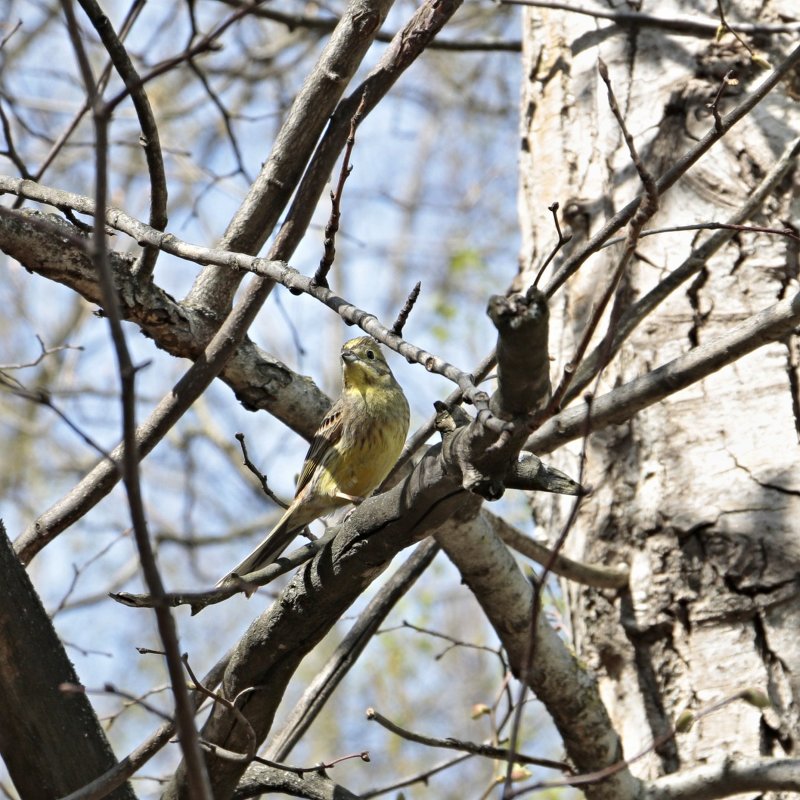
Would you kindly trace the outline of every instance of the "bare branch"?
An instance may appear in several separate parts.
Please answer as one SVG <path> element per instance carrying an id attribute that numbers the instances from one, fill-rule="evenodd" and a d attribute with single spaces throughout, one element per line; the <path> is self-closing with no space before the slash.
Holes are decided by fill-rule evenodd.
<path id="1" fill-rule="evenodd" d="M 692 769 L 683 770 L 676 774 L 657 778 L 643 788 L 642 800 L 717 800 L 744 792 L 800 792 L 800 759 L 783 757 L 754 760 L 738 759 L 728 756 L 720 762 L 708 764 Z"/>
<path id="2" fill-rule="evenodd" d="M 427 746 L 457 750 L 494 759 L 509 759 L 515 762 L 534 765 L 570 773 L 571 769 L 568 764 L 511 751 L 507 748 L 496 747 L 491 745 L 475 743 L 452 738 L 442 739 L 421 735 L 405 729 L 378 713 L 375 709 L 369 708 L 366 712 L 367 719 L 376 722 L 389 731 L 404 739 Z"/>
<path id="3" fill-rule="evenodd" d="M 92 106 L 95 138 L 95 226 L 92 240 L 93 264 L 101 290 L 117 362 L 121 389 L 123 439 L 122 478 L 125 486 L 134 535 L 141 562 L 143 574 L 150 593 L 156 597 L 162 597 L 165 591 L 155 559 L 147 528 L 147 521 L 141 489 L 135 415 L 135 382 L 136 372 L 125 339 L 112 271 L 108 260 L 104 221 L 108 187 L 107 176 L 109 110 L 96 93 L 96 84 L 82 43 L 70 0 L 62 0 L 69 33 L 78 62 L 88 98 Z M 189 788 L 199 800 L 212 800 L 211 785 L 201 751 L 188 690 L 184 681 L 177 630 L 169 608 L 159 604 L 154 610 L 160 637 L 166 652 L 166 663 L 171 680 L 180 742 L 183 755 L 189 765 Z"/>
<path id="4" fill-rule="evenodd" d="M 114 601 L 133 608 L 177 607 L 183 605 L 190 605 L 194 615 L 207 606 L 221 602 L 238 593 L 252 593 L 255 587 L 264 586 L 306 562 L 329 543 L 337 533 L 338 528 L 332 528 L 327 534 L 296 549 L 274 563 L 244 577 L 228 580 L 221 587 L 203 591 L 179 592 L 166 592 L 158 597 L 152 594 L 138 594 L 127 592 L 113 593 L 109 595 Z"/>
<path id="5" fill-rule="evenodd" d="M 391 327 L 391 331 L 398 336 L 402 336 L 402 333 L 409 316 L 419 296 L 421 288 L 421 282 L 418 281 L 409 294 L 395 321 Z"/>
<path id="6" fill-rule="evenodd" d="M 337 647 L 332 655 L 305 689 L 301 698 L 289 714 L 281 729 L 274 734 L 269 745 L 268 756 L 279 761 L 284 761 L 325 705 L 335 689 L 349 672 L 386 617 L 433 561 L 440 549 L 433 540 L 426 540 L 418 545 L 411 556 L 402 565 L 380 588 Z"/>
<path id="7" fill-rule="evenodd" d="M 162 725 L 138 747 L 113 767 L 83 787 L 60 799 L 61 800 L 100 800 L 107 797 L 116 787 L 120 786 L 163 748 L 172 739 L 176 730 L 174 721 Z M 222 678 L 222 674 L 230 658 L 230 653 L 226 653 L 204 677 L 202 682 L 208 688 L 216 687 Z M 199 708 L 203 698 L 197 693 L 193 693 L 194 708 Z"/>
<path id="8" fill-rule="evenodd" d="M 568 12 L 607 20 L 624 27 L 654 28 L 670 33 L 705 38 L 713 38 L 719 30 L 719 23 L 711 19 L 704 20 L 694 17 L 681 19 L 661 17 L 633 11 L 582 8 L 565 3 L 548 0 L 498 0 L 503 5 L 522 5 Z M 800 30 L 800 22 L 780 24 L 736 23 L 739 31 L 754 34 L 774 34 L 795 32 Z"/>
<path id="9" fill-rule="evenodd" d="M 167 204 L 168 196 L 163 158 L 157 124 L 142 82 L 122 42 L 112 27 L 110 21 L 95 0 L 77 0 L 96 30 L 131 97 L 141 130 L 141 140 L 145 153 L 150 181 L 150 210 L 149 225 L 162 232 L 167 226 Z M 135 269 L 147 281 L 152 274 L 158 254 L 158 248 L 146 246 Z"/>
<path id="10" fill-rule="evenodd" d="M 220 244 L 223 248 L 245 253 L 257 253 L 271 234 L 305 169 L 309 158 L 335 106 L 362 60 L 392 4 L 392 0 L 383 0 L 370 4 L 351 0 L 345 13 L 339 21 L 317 63 L 297 95 L 273 146 L 272 151 L 243 203 L 231 221 Z M 242 276 L 211 265 L 200 274 L 187 298 L 189 305 L 208 309 L 214 316 L 221 316 L 230 305 Z M 288 246 L 286 242 L 272 246 L 272 256 L 288 257 L 296 245 Z M 264 300 L 271 289 L 270 285 L 264 293 Z M 315 205 L 321 193 L 321 189 L 314 199 Z"/>
<path id="11" fill-rule="evenodd" d="M 618 424 L 632 417 L 636 412 L 697 381 L 764 345 L 782 338 L 800 323 L 800 293 L 773 305 L 753 316 L 726 334 L 695 348 L 689 352 L 594 400 L 591 417 L 591 430 L 598 430 L 610 424 Z M 583 407 L 564 410 L 543 424 L 526 442 L 525 449 L 537 453 L 546 453 L 581 436 L 588 413 Z"/>
<path id="12" fill-rule="evenodd" d="M 366 95 L 364 95 L 351 119 L 349 133 L 346 141 L 343 159 L 336 188 L 331 194 L 331 212 L 325 228 L 324 241 L 324 253 L 313 279 L 314 283 L 325 288 L 329 288 L 327 277 L 335 257 L 335 236 L 339 229 L 341 210 L 341 204 L 345 183 L 352 171 L 350 160 L 354 145 L 356 130 L 363 116 L 366 102 Z"/>
<path id="13" fill-rule="evenodd" d="M 445 40 L 435 39 L 426 48 L 432 50 L 442 50 L 454 52 L 502 52 L 519 53 L 522 48 L 521 41 L 517 40 L 494 39 L 476 40 Z M 271 7 L 262 7 L 255 10 L 255 15 L 285 25 L 290 31 L 298 28 L 323 32 L 333 31 L 338 21 L 338 18 L 325 18 L 303 14 L 290 14 Z M 375 35 L 375 41 L 386 43 L 391 43 L 397 35 L 390 32 L 380 31 Z M 243 0 L 222 0 L 230 5 L 240 6 Z"/>
<path id="14" fill-rule="evenodd" d="M 559 553 L 554 556 L 553 549 L 525 535 L 509 524 L 501 517 L 491 513 L 487 508 L 482 513 L 491 525 L 494 532 L 504 543 L 524 556 L 543 566 L 549 563 L 551 572 L 567 579 L 583 585 L 604 589 L 623 589 L 628 585 L 629 571 L 626 567 L 609 567 L 578 562 Z"/>

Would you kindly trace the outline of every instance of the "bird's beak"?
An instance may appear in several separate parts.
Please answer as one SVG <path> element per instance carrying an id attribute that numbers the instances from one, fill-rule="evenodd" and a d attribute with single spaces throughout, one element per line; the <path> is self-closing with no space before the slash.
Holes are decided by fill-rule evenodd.
<path id="1" fill-rule="evenodd" d="M 344 350 L 341 355 L 342 360 L 347 364 L 352 364 L 359 360 L 358 356 L 350 350 Z"/>

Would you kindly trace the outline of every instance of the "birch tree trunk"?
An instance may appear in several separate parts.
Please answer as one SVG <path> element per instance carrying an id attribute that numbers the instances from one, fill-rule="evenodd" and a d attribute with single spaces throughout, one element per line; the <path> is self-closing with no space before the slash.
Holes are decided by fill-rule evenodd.
<path id="1" fill-rule="evenodd" d="M 670 731 L 685 710 L 695 714 L 745 689 L 762 689 L 772 704 L 765 710 L 737 701 L 698 719 L 690 730 L 664 742 L 631 769 L 648 780 L 731 759 L 761 759 L 793 754 L 799 733 L 800 617 L 797 574 L 800 561 L 800 507 L 798 345 L 795 333 L 764 346 L 621 423 L 590 435 L 585 482 L 593 487 L 567 540 L 567 554 L 587 561 L 631 566 L 630 587 L 622 593 L 566 587 L 573 642 L 580 656 L 599 672 L 604 699 L 629 757 Z M 728 32 L 714 39 L 715 6 L 688 1 L 657 4 L 657 16 L 673 25 L 627 23 L 529 7 L 525 16 L 520 209 L 524 242 L 520 283 L 527 285 L 557 237 L 548 205 L 559 201 L 563 224 L 574 236 L 558 253 L 546 282 L 611 216 L 640 193 L 642 187 L 598 73 L 598 58 L 606 63 L 620 110 L 646 169 L 660 177 L 716 125 L 711 104 L 723 85 L 718 111 L 724 117 L 770 74 L 759 55 L 776 67 L 797 45 L 797 33 L 753 29 L 798 18 L 793 2 L 746 2 L 727 12 L 743 43 Z M 798 240 L 773 232 L 689 230 L 642 237 L 617 289 L 614 322 L 604 316 L 594 343 L 638 302 L 680 267 L 686 275 L 652 313 L 643 318 L 604 372 L 597 395 L 728 333 L 757 312 L 797 292 Z M 792 230 L 798 219 L 797 141 L 800 123 L 797 67 L 659 199 L 659 209 L 646 227 L 658 229 L 714 221 Z M 554 374 L 559 377 L 621 257 L 621 243 L 594 254 L 552 299 Z M 552 533 L 563 520 L 565 508 L 540 495 L 536 519 Z M 560 451 L 571 475 L 580 441 Z M 712 255 L 683 262 L 713 237 Z M 750 790 L 741 797 L 766 796 Z"/>

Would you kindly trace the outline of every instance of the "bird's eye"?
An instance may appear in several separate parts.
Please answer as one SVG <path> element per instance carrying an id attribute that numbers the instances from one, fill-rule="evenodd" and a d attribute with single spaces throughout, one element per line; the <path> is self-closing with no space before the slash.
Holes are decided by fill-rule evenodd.
<path id="1" fill-rule="evenodd" d="M 369 360 L 373 360 L 375 359 L 375 355 L 374 351 L 370 349 L 366 351 L 366 355 Z"/>

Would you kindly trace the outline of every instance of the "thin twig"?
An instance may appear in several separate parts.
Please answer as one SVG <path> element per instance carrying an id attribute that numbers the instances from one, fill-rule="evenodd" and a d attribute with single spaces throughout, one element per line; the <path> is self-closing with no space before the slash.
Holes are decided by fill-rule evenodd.
<path id="1" fill-rule="evenodd" d="M 451 768 L 465 761 L 476 757 L 470 754 L 465 754 L 446 761 L 413 776 L 398 781 L 389 785 L 383 787 L 362 792 L 359 796 L 361 800 L 371 800 L 371 798 L 378 797 L 385 794 L 394 793 L 401 789 L 421 782 L 427 786 L 431 778 L 435 775 Z"/>
<path id="2" fill-rule="evenodd" d="M 739 82 L 734 79 L 735 71 L 731 69 L 727 71 L 721 82 L 717 92 L 712 102 L 709 103 L 705 106 L 710 109 L 713 115 L 715 122 L 715 130 L 719 133 L 722 129 L 722 118 L 719 109 L 719 104 L 726 87 L 730 85 L 735 85 Z"/>
<path id="3" fill-rule="evenodd" d="M 22 24 L 22 20 L 18 19 L 11 29 L 0 41 L 0 50 L 2 50 L 6 44 L 17 31 L 21 28 Z"/>
<path id="4" fill-rule="evenodd" d="M 117 688 L 112 683 L 107 683 L 101 688 L 89 688 L 81 684 L 77 684 L 69 682 L 64 682 L 58 685 L 59 691 L 68 694 L 82 694 L 109 695 L 118 697 L 127 700 L 130 704 L 141 708 L 169 723 L 172 723 L 172 717 L 160 709 L 144 700 L 142 697 Z"/>
<path id="5" fill-rule="evenodd" d="M 0 364 L 0 371 L 7 370 L 9 371 L 23 369 L 37 366 L 46 356 L 66 350 L 84 351 L 85 347 L 71 345 L 67 344 L 49 348 L 47 347 L 39 334 L 35 334 L 35 337 L 40 346 L 40 354 L 35 360 L 24 363 L 10 364 Z"/>
<path id="6" fill-rule="evenodd" d="M 419 296 L 421 288 L 421 283 L 419 280 L 412 289 L 391 328 L 391 332 L 401 338 L 403 330 L 412 309 Z"/>
<path id="7" fill-rule="evenodd" d="M 325 228 L 324 237 L 324 252 L 313 279 L 314 283 L 325 288 L 329 288 L 327 276 L 333 264 L 335 256 L 335 238 L 339 228 L 341 209 L 341 202 L 344 190 L 344 186 L 353 169 L 349 162 L 355 142 L 356 130 L 364 115 L 368 95 L 364 93 L 358 106 L 351 119 L 349 131 L 345 146 L 341 169 L 335 191 L 331 191 L 331 212 Z"/>
<path id="8" fill-rule="evenodd" d="M 724 11 L 723 0 L 716 0 L 717 9 L 720 19 L 720 27 L 734 36 L 735 39 L 746 49 L 754 63 L 764 68 L 771 69 L 769 62 L 762 56 L 756 53 L 754 50 L 728 22 Z"/>
<path id="9" fill-rule="evenodd" d="M 669 33 L 707 38 L 716 36 L 719 30 L 719 23 L 710 19 L 663 17 L 632 11 L 582 8 L 567 3 L 550 0 L 497 0 L 502 5 L 521 5 L 562 11 L 610 21 L 621 26 L 640 28 L 654 28 Z M 751 23 L 736 24 L 739 30 L 749 34 L 776 34 L 797 32 L 800 28 L 800 22 L 767 24 Z"/>
<path id="10" fill-rule="evenodd" d="M 432 747 L 459 750 L 476 755 L 494 759 L 510 759 L 519 763 L 529 764 L 568 773 L 572 771 L 569 765 L 562 762 L 531 756 L 505 748 L 471 742 L 452 738 L 442 739 L 421 735 L 408 730 L 392 722 L 372 708 L 368 708 L 366 712 L 366 718 L 379 724 L 385 729 L 406 740 Z"/>
<path id="11" fill-rule="evenodd" d="M 94 266 L 104 299 L 104 308 L 117 361 L 121 390 L 123 439 L 125 452 L 121 466 L 135 538 L 147 587 L 156 598 L 164 595 L 164 588 L 155 560 L 147 528 L 147 522 L 141 490 L 135 416 L 135 380 L 136 372 L 127 347 L 113 278 L 109 264 L 104 226 L 105 211 L 107 202 L 108 132 L 111 110 L 97 93 L 97 87 L 74 14 L 71 0 L 61 0 L 70 38 L 92 111 L 95 135 L 95 230 L 92 238 Z M 160 636 L 167 653 L 166 661 L 171 680 L 181 748 L 186 761 L 190 791 L 200 800 L 212 800 L 211 785 L 201 751 L 188 690 L 183 679 L 177 631 L 169 608 L 158 606 L 155 612 Z"/>
<path id="12" fill-rule="evenodd" d="M 572 234 L 564 236 L 561 230 L 558 218 L 559 203 L 554 201 L 548 208 L 553 217 L 554 224 L 557 234 L 557 240 L 553 248 L 540 267 L 533 282 L 533 287 L 538 287 L 538 283 L 546 269 L 560 249 L 572 239 Z"/>
<path id="13" fill-rule="evenodd" d="M 290 14 L 273 7 L 260 7 L 253 15 L 285 25 L 291 32 L 299 28 L 324 33 L 333 31 L 339 22 L 339 18 L 305 14 Z M 426 45 L 427 50 L 439 50 L 459 52 L 502 52 L 517 53 L 522 50 L 521 40 L 494 39 L 472 40 L 451 40 L 436 38 Z M 397 37 L 395 33 L 380 30 L 375 35 L 375 42 L 390 43 Z M 223 0 L 229 5 L 240 7 L 245 0 Z"/>
<path id="14" fill-rule="evenodd" d="M 249 720 L 236 706 L 234 701 L 230 701 L 222 694 L 207 687 L 197 678 L 192 669 L 189 660 L 188 653 L 183 653 L 182 661 L 192 681 L 192 688 L 201 694 L 223 705 L 231 711 L 237 720 L 245 729 L 247 741 L 247 748 L 246 757 L 249 762 L 256 756 L 257 745 L 257 738 L 254 730 Z"/>
<path id="15" fill-rule="evenodd" d="M 150 210 L 149 225 L 158 230 L 165 230 L 167 223 L 167 203 L 168 197 L 166 176 L 157 123 L 142 82 L 125 47 L 113 28 L 108 18 L 96 0 L 78 0 L 101 40 L 114 66 L 130 94 L 141 132 L 141 140 L 145 154 L 150 184 Z M 152 274 L 159 252 L 157 247 L 145 246 L 134 269 L 146 282 Z M 109 119 L 113 112 L 113 105 L 104 112 Z"/>
<path id="16" fill-rule="evenodd" d="M 520 672 L 520 689 L 515 708 L 509 740 L 509 751 L 515 753 L 520 730 L 525 697 L 529 689 L 531 672 L 536 658 L 536 643 L 540 619 L 542 600 L 541 596 L 550 573 L 571 530 L 584 497 L 578 494 L 575 499 L 560 533 L 552 547 L 550 556 L 537 580 L 533 582 L 530 621 L 526 650 Z M 591 430 L 590 426 L 592 397 L 588 394 L 585 398 L 586 419 L 578 469 L 578 482 L 583 484 L 585 470 L 588 441 Z M 510 756 L 507 761 L 503 795 L 503 800 L 507 799 L 511 790 L 514 760 Z"/>
<path id="17" fill-rule="evenodd" d="M 240 446 L 243 459 L 243 464 L 258 480 L 265 495 L 271 499 L 275 504 L 284 509 L 288 508 L 289 504 L 277 497 L 268 485 L 267 477 L 250 460 L 245 442 L 245 435 L 239 432 L 234 435 Z"/>
<path id="18" fill-rule="evenodd" d="M 128 607 L 139 608 L 176 607 L 183 605 L 190 605 L 194 615 L 207 606 L 221 602 L 236 594 L 243 592 L 252 592 L 254 588 L 264 586 L 309 560 L 326 545 L 330 542 L 337 532 L 339 528 L 332 528 L 323 536 L 305 544 L 264 568 L 247 576 L 246 580 L 238 576 L 228 579 L 220 587 L 205 591 L 181 592 L 165 592 L 157 597 L 151 593 L 142 594 L 128 592 L 110 593 L 108 597 Z"/>
<path id="19" fill-rule="evenodd" d="M 760 708 L 768 707 L 769 701 L 760 693 L 749 689 L 745 689 L 706 707 L 679 720 L 675 727 L 657 737 L 648 745 L 629 758 L 620 760 L 602 769 L 593 772 L 562 779 L 550 779 L 519 787 L 511 792 L 503 800 L 511 800 L 529 793 L 547 788 L 584 786 L 597 783 L 628 768 L 675 737 L 680 732 L 684 732 L 701 719 L 710 715 L 735 702 L 742 701 Z"/>
<path id="20" fill-rule="evenodd" d="M 676 232 L 682 232 L 712 230 L 722 230 L 735 232 L 763 234 L 786 237 L 800 244 L 800 235 L 789 227 L 777 228 L 766 226 L 738 224 L 730 222 L 722 222 L 711 221 L 705 222 L 649 229 L 643 230 L 640 234 L 640 238 Z M 602 247 L 606 248 L 624 242 L 624 236 L 607 241 Z M 752 198 L 754 193 L 750 193 L 745 207 L 750 207 Z M 740 217 L 738 211 L 732 218 Z"/>

